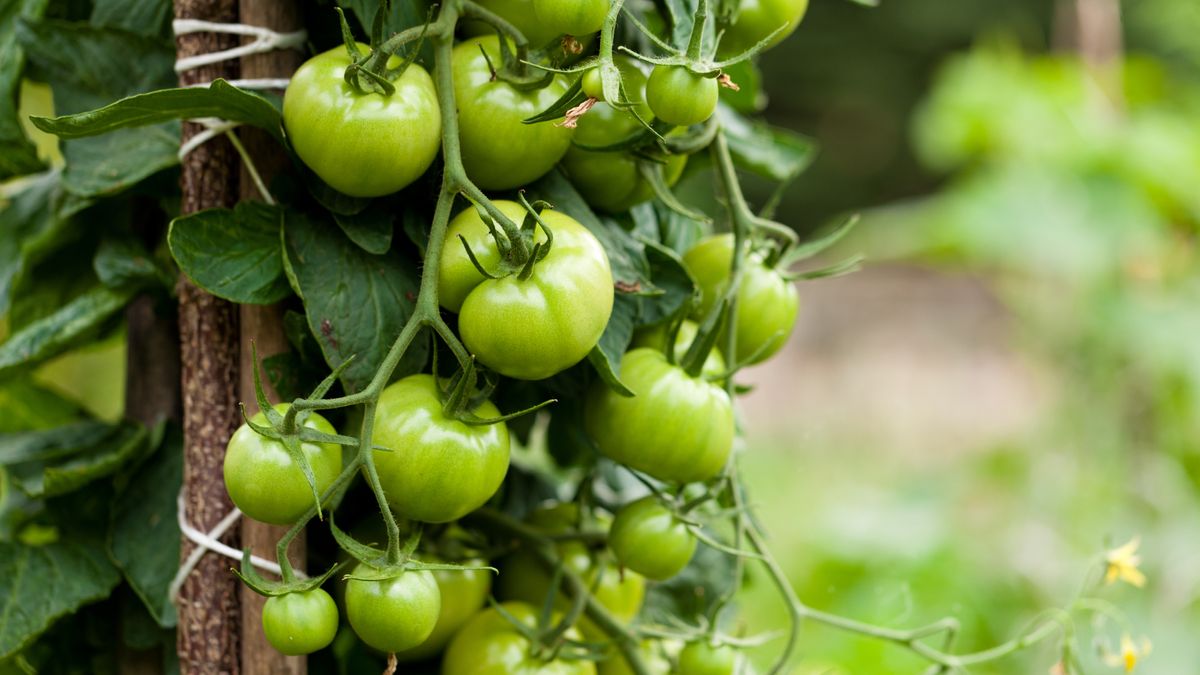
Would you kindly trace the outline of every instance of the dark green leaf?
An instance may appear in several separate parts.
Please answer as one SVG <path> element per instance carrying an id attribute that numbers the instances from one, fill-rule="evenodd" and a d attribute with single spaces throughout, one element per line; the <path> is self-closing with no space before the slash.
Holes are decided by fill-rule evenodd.
<path id="1" fill-rule="evenodd" d="M 648 590 L 643 611 L 646 618 L 651 621 L 666 622 L 705 614 L 713 602 L 728 591 L 734 580 L 734 558 L 707 546 L 701 544 L 689 564 L 680 574 L 668 581 L 651 585 Z"/>
<path id="2" fill-rule="evenodd" d="M 678 254 L 662 245 L 647 239 L 646 244 L 646 252 L 651 268 L 654 284 L 663 293 L 639 298 L 641 304 L 638 319 L 638 325 L 649 325 L 661 323 L 673 317 L 685 303 L 690 301 L 695 291 L 695 285 Z"/>
<path id="3" fill-rule="evenodd" d="M 62 246 L 27 270 L 14 286 L 11 294 L 12 302 L 7 316 L 8 328 L 14 334 L 47 317 L 101 284 L 91 265 L 97 243 L 93 232 L 84 232 L 81 239 Z M 61 274 L 65 269 L 76 270 L 74 274 Z M 73 223 L 86 222 L 82 217 Z"/>
<path id="4" fill-rule="evenodd" d="M 121 129 L 157 124 L 173 120 L 212 117 L 249 124 L 265 130 L 282 142 L 281 113 L 267 100 L 261 96 L 238 88 L 222 80 L 216 80 L 208 88 L 186 88 L 164 89 L 125 98 L 100 108 L 76 114 L 52 118 L 34 117 L 32 122 L 40 129 L 67 139 L 73 139 L 109 133 Z"/>
<path id="5" fill-rule="evenodd" d="M 59 186 L 59 175 L 53 171 L 32 179 L 24 190 L 18 192 L 0 212 L 0 316 L 8 312 L 14 285 L 32 265 L 74 235 L 70 227 L 69 215 L 86 205 L 85 201 L 65 196 Z"/>
<path id="6" fill-rule="evenodd" d="M 67 164 L 62 183 L 72 193 L 85 197 L 107 196 L 121 192 L 160 171 L 177 165 L 180 133 L 179 124 L 174 122 L 143 129 L 123 129 L 101 136 L 64 142 L 63 153 Z"/>
<path id="7" fill-rule="evenodd" d="M 24 377 L 9 379 L 0 384 L 0 408 L 4 413 L 0 418 L 0 465 L 7 462 L 3 459 L 5 443 L 3 434 L 10 434 L 14 432 L 49 428 L 65 424 L 78 418 L 81 413 L 78 405 L 47 389 L 41 387 Z"/>
<path id="8" fill-rule="evenodd" d="M 24 492 L 32 497 L 52 497 L 74 491 L 92 481 L 111 475 L 128 462 L 141 457 L 147 448 L 151 433 L 145 427 L 127 422 L 114 433 L 85 449 L 58 461 L 46 462 L 32 462 L 11 467 L 10 474 L 14 481 Z"/>
<path id="9" fill-rule="evenodd" d="M 383 26 L 383 34 L 385 38 L 393 34 L 426 22 L 429 3 L 425 0 L 393 0 Z M 337 4 L 344 8 L 350 9 L 363 28 L 363 34 L 369 36 L 380 4 L 380 0 L 340 0 Z M 423 58 L 429 59 L 431 52 L 431 46 L 427 40 L 422 53 Z"/>
<path id="10" fill-rule="evenodd" d="M 183 272 L 198 286 L 219 297 L 241 304 L 271 304 L 286 298 L 290 292 L 284 273 L 281 246 L 282 209 L 262 202 L 243 201 L 233 209 L 211 209 L 175 219 L 170 226 L 168 241 L 171 252 Z"/>
<path id="11" fill-rule="evenodd" d="M 733 159 L 738 167 L 776 181 L 787 182 L 795 178 L 811 165 L 816 156 L 817 147 L 814 141 L 797 133 L 769 126 L 764 123 L 752 121 L 725 106 L 720 106 L 719 111 L 722 128 L 726 136 Z"/>
<path id="12" fill-rule="evenodd" d="M 139 467 L 129 482 L 117 496 L 113 509 L 108 545 L 112 558 L 122 570 L 125 577 L 160 627 L 170 627 L 176 624 L 176 611 L 168 596 L 168 588 L 179 566 L 178 544 L 180 537 L 177 521 L 177 497 L 182 479 L 182 436 L 174 427 L 168 433 L 164 444 L 148 461 Z"/>
<path id="13" fill-rule="evenodd" d="M 37 20 L 44 12 L 49 0 L 10 0 L 0 4 L 0 180 L 41 170 L 44 166 L 38 158 L 36 149 L 26 136 L 18 120 L 18 101 L 25 60 L 24 52 L 18 44 L 14 30 L 18 15 L 30 20 Z"/>
<path id="14" fill-rule="evenodd" d="M 30 643 L 60 617 L 75 611 L 83 605 L 109 595 L 120 581 L 120 575 L 108 559 L 102 541 L 80 538 L 75 538 L 39 546 L 31 546 L 15 543 L 0 543 L 0 659 L 8 657 Z"/>
<path id="15" fill-rule="evenodd" d="M 150 255 L 139 242 L 128 238 L 110 238 L 102 241 L 93 262 L 93 267 L 99 280 L 107 286 L 114 288 L 135 284 L 145 283 L 160 278 L 163 273 Z"/>
<path id="16" fill-rule="evenodd" d="M 612 389 L 625 395 L 633 394 L 620 380 L 620 363 L 632 340 L 640 297 L 618 294 L 615 300 L 612 316 L 599 342 L 589 355 L 588 359 L 601 377 Z"/>
<path id="17" fill-rule="evenodd" d="M 97 421 L 82 421 L 49 429 L 17 432 L 0 434 L 0 465 L 9 465 L 32 462 L 48 462 L 55 459 L 76 454 L 112 436 L 117 429 L 112 425 Z"/>
<path id="18" fill-rule="evenodd" d="M 395 207 L 378 200 L 372 206 L 355 215 L 334 214 L 334 218 L 338 225 L 350 239 L 368 253 L 379 255 L 386 254 L 391 247 L 394 229 Z"/>
<path id="19" fill-rule="evenodd" d="M 341 378 L 349 390 L 358 391 L 368 383 L 413 312 L 418 290 L 418 273 L 415 265 L 394 254 L 379 256 L 369 254 L 354 244 L 329 222 L 320 222 L 305 214 L 288 211 L 285 225 L 285 265 L 293 286 L 304 302 L 308 325 L 332 369 L 353 356 L 357 357 Z M 415 373 L 424 363 L 427 349 L 426 341 L 418 340 L 413 343 L 397 371 L 399 375 Z"/>
<path id="20" fill-rule="evenodd" d="M 32 367 L 75 346 L 84 339 L 99 332 L 107 322 L 119 313 L 133 296 L 135 291 L 131 289 L 115 290 L 99 287 L 80 296 L 54 313 L 24 328 L 0 345 L 0 378 Z"/>
<path id="21" fill-rule="evenodd" d="M 172 3 L 168 0 L 94 0 L 91 21 L 93 25 L 123 29 L 153 38 L 166 35 L 168 22 L 172 15 Z"/>

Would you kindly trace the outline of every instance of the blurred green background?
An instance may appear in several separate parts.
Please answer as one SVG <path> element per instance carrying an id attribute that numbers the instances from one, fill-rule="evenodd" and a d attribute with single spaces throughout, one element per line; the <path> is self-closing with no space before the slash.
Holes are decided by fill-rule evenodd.
<path id="1" fill-rule="evenodd" d="M 802 230 L 816 230 L 841 213 L 862 212 L 863 223 L 832 257 L 862 252 L 869 260 L 858 275 L 805 284 L 802 323 L 781 361 L 745 374 L 756 389 L 742 404 L 750 437 L 743 464 L 764 520 L 801 598 L 817 608 L 895 627 L 912 627 L 950 614 L 963 620 L 963 649 L 985 648 L 1014 636 L 1044 608 L 1069 604 L 1107 549 L 1140 535 L 1147 588 L 1116 584 L 1097 593 L 1128 612 L 1129 627 L 1110 621 L 1078 625 L 1088 672 L 1114 672 L 1098 658 L 1098 640 L 1147 635 L 1154 647 L 1135 672 L 1182 675 L 1200 672 L 1200 295 L 1195 238 L 1200 218 L 1200 4 L 1193 0 L 1126 0 L 1088 0 L 886 0 L 875 10 L 836 0 L 815 0 L 797 36 L 761 59 L 771 121 L 817 138 L 822 154 L 783 198 L 779 219 Z M 922 673 L 925 665 L 905 651 L 809 624 L 796 661 L 798 673 Z M 786 615 L 760 574 L 744 597 L 748 631 L 776 626 Z M 971 673 L 1046 673 L 1058 656 L 1052 643 Z M 775 644 L 756 655 L 766 663 L 779 647 Z"/>

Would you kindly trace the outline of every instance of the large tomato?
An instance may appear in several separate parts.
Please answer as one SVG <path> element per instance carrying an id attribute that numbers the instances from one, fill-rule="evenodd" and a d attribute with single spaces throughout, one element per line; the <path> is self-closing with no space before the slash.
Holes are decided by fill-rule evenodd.
<path id="1" fill-rule="evenodd" d="M 441 594 L 441 607 L 434 630 L 427 639 L 416 648 L 396 654 L 400 661 L 417 661 L 431 657 L 442 651 L 460 629 L 486 604 L 491 588 L 491 572 L 487 570 L 435 570 L 433 573 Z M 478 559 L 458 562 L 463 565 L 483 566 L 487 562 Z M 437 557 L 422 556 L 424 562 L 441 562 Z"/>
<path id="2" fill-rule="evenodd" d="M 600 31 L 610 7 L 610 0 L 532 0 L 535 15 L 538 21 L 554 31 L 565 34 L 576 35 L 586 35 Z"/>
<path id="3" fill-rule="evenodd" d="M 228 444 L 223 465 L 224 482 L 231 500 L 245 515 L 262 522 L 278 525 L 291 525 L 315 505 L 313 492 L 300 466 L 294 461 L 281 441 L 270 439 L 258 433 L 246 423 L 235 431 Z M 336 444 L 302 443 L 301 450 L 312 468 L 318 493 L 323 493 L 334 481 L 342 469 L 342 448 Z M 299 416 L 304 426 L 328 434 L 337 433 L 332 425 L 320 415 L 311 412 Z M 260 412 L 251 419 L 256 425 L 269 426 L 266 416 Z M 289 404 L 278 404 L 273 408 L 282 414 L 289 408 Z"/>
<path id="4" fill-rule="evenodd" d="M 351 61 L 343 45 L 312 58 L 298 69 L 288 85 L 283 102 L 283 121 L 289 140 L 296 153 L 321 179 L 342 193 L 356 197 L 376 197 L 394 193 L 410 184 L 430 167 L 440 148 L 442 119 L 433 80 L 419 64 L 410 64 L 401 77 L 394 82 L 395 92 L 390 96 L 360 92 L 345 81 L 344 74 Z M 359 44 L 362 53 L 369 53 L 369 47 Z M 392 65 L 399 65 L 398 59 L 392 58 Z"/>
<path id="5" fill-rule="evenodd" d="M 407 571 L 397 578 L 383 580 L 352 579 L 347 582 L 345 592 L 346 614 L 352 628 L 366 645 L 387 653 L 401 652 L 415 647 L 427 640 L 434 630 L 440 611 L 441 600 L 439 587 L 432 573 L 428 571 Z M 371 573 L 371 568 L 360 563 L 352 573 L 353 577 Z"/>
<path id="6" fill-rule="evenodd" d="M 532 47 L 537 48 L 545 46 L 561 35 L 548 26 L 539 21 L 534 13 L 532 0 L 477 0 L 478 4 L 508 21 L 524 35 Z M 495 34 L 495 30 L 485 23 L 478 21 L 465 22 L 464 32 L 471 36 Z"/>
<path id="7" fill-rule="evenodd" d="M 442 253 L 439 293 L 442 306 L 459 313 L 459 328 L 464 344 L 483 364 L 505 376 L 526 380 L 545 379 L 579 362 L 593 349 L 606 328 L 614 300 L 613 279 L 606 252 L 587 228 L 563 213 L 547 210 L 540 215 L 553 232 L 553 245 L 548 255 L 534 266 L 531 277 L 522 281 L 516 274 L 499 279 L 486 279 L 471 263 L 458 237 L 464 237 L 485 269 L 495 271 L 501 260 L 494 241 L 474 209 L 467 209 L 454 219 L 447 233 L 447 245 Z M 527 212 L 516 202 L 496 201 L 497 207 L 514 222 L 521 223 Z M 545 235 L 539 227 L 536 241 L 545 241 Z"/>
<path id="8" fill-rule="evenodd" d="M 403 379 L 387 387 L 380 398 L 376 412 L 373 443 L 390 451 L 375 451 L 374 460 L 384 493 L 395 511 L 401 516 L 422 522 L 441 523 L 456 520 L 482 506 L 499 488 L 508 470 L 510 450 L 508 430 L 504 423 L 481 426 L 468 425 L 445 415 L 437 383 L 432 375 L 418 374 Z M 485 400 L 473 412 L 481 418 L 493 418 L 501 415 L 495 406 Z"/>
<path id="9" fill-rule="evenodd" d="M 564 540 L 555 545 L 565 567 L 579 575 L 593 590 L 594 598 L 618 619 L 627 622 L 632 621 L 640 611 L 645 593 L 645 580 L 638 574 L 627 570 L 623 575 L 605 549 L 593 550 L 580 541 Z M 543 605 L 550 591 L 553 577 L 531 551 L 520 549 L 505 560 L 497 584 L 500 598 L 522 601 L 539 607 Z M 579 525 L 580 519 L 578 504 L 566 503 L 533 512 L 526 521 L 547 534 L 562 534 Z M 594 639 L 602 639 L 605 634 L 585 617 L 578 624 L 585 636 Z M 564 609 L 569 605 L 565 593 L 559 590 L 556 598 L 557 606 Z M 592 526 L 602 530 L 609 525 L 608 517 L 600 516 Z"/>
<path id="10" fill-rule="evenodd" d="M 490 608 L 479 613 L 455 636 L 447 650 L 442 665 L 442 675 L 595 675 L 595 666 L 591 661 L 579 660 L 570 661 L 560 658 L 539 658 L 534 656 L 531 642 L 524 636 L 496 609 Z M 532 605 L 516 602 L 507 602 L 502 606 L 512 617 L 535 629 L 539 613 Z M 564 636 L 569 639 L 581 640 L 579 633 L 571 628 Z"/>
<path id="11" fill-rule="evenodd" d="M 720 45 L 720 55 L 731 56 L 748 50 L 780 28 L 785 28 L 773 37 L 767 47 L 776 45 L 795 32 L 805 15 L 808 5 L 808 0 L 741 0 L 740 7 L 735 23 L 726 29 Z"/>
<path id="12" fill-rule="evenodd" d="M 493 35 L 470 39 L 458 45 L 453 51 L 453 72 L 459 120 L 462 157 L 468 176 L 480 187 L 487 190 L 503 190 L 523 186 L 541 177 L 553 168 L 568 150 L 573 130 L 550 121 L 526 125 L 523 120 L 543 112 L 564 94 L 568 84 L 558 76 L 546 87 L 531 91 L 522 91 L 493 76 L 488 60 L 496 67 L 500 64 L 499 38 Z"/>
<path id="13" fill-rule="evenodd" d="M 579 146 L 604 146 L 617 143 L 638 133 L 643 127 L 633 114 L 604 102 L 599 102 L 578 121 L 574 143 L 563 159 L 563 166 L 573 184 L 593 207 L 610 212 L 622 212 L 655 196 L 654 190 L 640 173 L 637 156 L 627 151 L 605 152 L 586 150 Z M 653 113 L 645 102 L 647 77 L 631 58 L 617 57 L 626 96 L 635 103 L 638 115 L 646 122 L 652 121 Z M 688 159 L 683 155 L 672 155 L 660 166 L 666 185 L 674 185 L 682 174 Z"/>
<path id="14" fill-rule="evenodd" d="M 724 389 L 700 377 L 694 378 L 677 365 L 670 364 L 663 353 L 655 349 L 637 348 L 623 355 L 620 371 L 621 381 L 635 393 L 634 397 L 621 396 L 602 383 L 597 383 L 588 401 L 585 419 L 586 430 L 606 457 L 664 481 L 678 483 L 708 480 L 719 474 L 725 466 L 733 447 L 734 421 L 732 402 Z"/>
<path id="15" fill-rule="evenodd" d="M 737 363 L 759 363 L 778 352 L 787 341 L 795 325 L 799 310 L 799 294 L 794 284 L 783 278 L 778 271 L 765 265 L 760 255 L 752 253 L 743 274 L 742 281 L 737 293 L 738 303 L 736 331 Z M 684 257 L 685 264 L 700 288 L 701 297 L 693 317 L 702 319 L 725 292 L 729 282 L 734 244 L 733 234 L 725 234 L 707 238 L 688 251 Z M 717 344 L 726 344 L 723 337 Z"/>

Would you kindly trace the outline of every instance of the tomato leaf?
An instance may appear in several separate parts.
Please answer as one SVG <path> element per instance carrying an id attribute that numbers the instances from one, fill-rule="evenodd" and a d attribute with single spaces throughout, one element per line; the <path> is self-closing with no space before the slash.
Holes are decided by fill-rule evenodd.
<path id="1" fill-rule="evenodd" d="M 604 382 L 615 391 L 625 396 L 632 396 L 633 392 L 620 381 L 620 363 L 632 340 L 636 318 L 639 312 L 639 298 L 633 296 L 618 294 L 615 299 L 612 316 L 599 342 L 589 355 L 588 359 Z"/>
<path id="2" fill-rule="evenodd" d="M 382 200 L 376 200 L 373 204 L 361 212 L 351 215 L 334 213 L 334 219 L 347 237 L 366 252 L 377 255 L 386 254 L 391 247 L 394 229 L 395 214 L 398 209 Z"/>
<path id="3" fill-rule="evenodd" d="M 65 457 L 57 456 L 47 461 L 35 461 L 9 466 L 9 473 L 15 484 L 28 495 L 35 498 L 52 497 L 74 491 L 94 480 L 111 475 L 125 464 L 142 456 L 151 439 L 151 430 L 134 423 L 124 423 L 115 428 L 115 432 L 99 439 L 93 437 L 87 445 Z"/>
<path id="4" fill-rule="evenodd" d="M 289 296 L 290 290 L 284 274 L 281 241 L 283 209 L 260 202 L 243 201 L 233 209 L 210 209 L 175 219 L 170 225 L 168 243 L 172 254 L 181 269 L 196 285 L 217 296 L 241 304 L 270 305 Z"/>
<path id="5" fill-rule="evenodd" d="M 0 418 L 0 464 L 8 463 L 3 457 L 6 451 L 5 447 L 4 434 L 9 434 L 14 432 L 49 428 L 69 423 L 79 418 L 81 411 L 77 404 L 48 389 L 39 386 L 27 377 L 18 377 L 7 380 L 0 385 L 0 409 L 5 413 Z"/>
<path id="6" fill-rule="evenodd" d="M 87 537 L 74 537 L 38 546 L 0 541 L 0 660 L 7 658 L 26 646 L 60 617 L 75 611 L 85 604 L 108 596 L 120 581 L 120 575 L 107 557 L 101 540 Z"/>
<path id="7" fill-rule="evenodd" d="M 0 315 L 6 314 L 10 307 L 14 286 L 35 263 L 72 236 L 70 215 L 85 207 L 88 202 L 64 194 L 58 184 L 58 173 L 50 172 L 32 178 L 25 189 L 15 194 L 7 206 L 0 211 Z"/>
<path id="8" fill-rule="evenodd" d="M 816 158 L 818 148 L 813 140 L 794 132 L 778 128 L 744 117 L 723 104 L 717 111 L 735 164 L 740 168 L 779 182 L 789 182 L 805 171 Z"/>
<path id="9" fill-rule="evenodd" d="M 28 369 L 77 345 L 88 338 L 100 332 L 125 306 L 135 294 L 135 290 L 130 288 L 115 290 L 100 286 L 86 292 L 52 314 L 29 325 L 12 336 L 0 346 L 0 378 Z"/>
<path id="10" fill-rule="evenodd" d="M 177 428 L 171 428 L 162 447 L 146 462 L 139 467 L 116 497 L 112 510 L 108 544 L 110 555 L 158 625 L 167 628 L 174 626 L 177 618 L 175 608 L 168 598 L 168 589 L 179 565 L 178 544 L 180 537 L 177 521 L 177 497 L 182 480 L 182 436 Z"/>
<path id="11" fill-rule="evenodd" d="M 172 15 L 172 3 L 165 0 L 94 0 L 90 23 L 96 26 L 118 28 L 150 37 L 165 37 L 171 35 L 168 31 L 169 21 Z"/>
<path id="12" fill-rule="evenodd" d="M 4 434 L 0 434 L 0 466 L 10 466 L 23 463 L 36 462 L 45 462 L 75 454 L 92 445 L 111 437 L 116 431 L 116 426 L 98 421 L 82 421 L 45 430 L 16 432 Z"/>
<path id="13" fill-rule="evenodd" d="M 36 172 L 43 168 L 35 147 L 26 136 L 18 119 L 18 100 L 25 61 L 24 52 L 17 42 L 14 28 L 17 15 L 30 19 L 38 19 L 44 12 L 49 0 L 16 0 L 0 4 L 0 180 Z"/>
<path id="14" fill-rule="evenodd" d="M 340 365 L 352 356 L 357 357 L 343 374 L 342 380 L 349 391 L 358 391 L 368 383 L 414 310 L 418 289 L 417 267 L 396 254 L 372 255 L 354 244 L 329 222 L 322 222 L 306 214 L 289 210 L 285 215 L 285 269 L 293 287 L 303 300 L 309 328 L 319 345 L 330 368 Z M 425 340 L 416 340 L 397 369 L 398 376 L 415 373 L 424 364 L 428 347 Z"/>

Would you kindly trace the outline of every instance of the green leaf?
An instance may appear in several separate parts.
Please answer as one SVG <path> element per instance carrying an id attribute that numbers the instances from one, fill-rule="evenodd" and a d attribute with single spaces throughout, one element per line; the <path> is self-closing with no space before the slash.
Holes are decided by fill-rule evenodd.
<path id="1" fill-rule="evenodd" d="M 37 128 L 65 139 L 73 139 L 110 133 L 116 130 L 163 123 L 174 120 L 212 117 L 249 124 L 264 129 L 282 143 L 281 113 L 266 98 L 236 87 L 219 78 L 206 88 L 184 88 L 164 89 L 128 97 L 90 111 L 52 118 L 33 117 L 32 121 Z"/>
<path id="2" fill-rule="evenodd" d="M 132 298 L 135 293 L 133 289 L 114 290 L 103 287 L 98 287 L 77 298 L 54 313 L 24 328 L 0 345 L 0 378 L 28 369 L 75 346 L 82 341 L 100 331 L 108 321 L 118 314 Z"/>
<path id="3" fill-rule="evenodd" d="M 0 542 L 0 659 L 10 656 L 29 644 L 58 618 L 71 613 L 88 603 L 108 596 L 120 581 L 120 575 L 108 559 L 101 541 L 88 538 L 75 538 L 37 546 Z"/>
<path id="4" fill-rule="evenodd" d="M 97 421 L 82 421 L 49 429 L 17 432 L 0 434 L 0 464 L 5 466 L 33 462 L 45 462 L 75 454 L 112 436 L 116 430 L 115 426 Z"/>
<path id="5" fill-rule="evenodd" d="M 85 197 L 96 197 L 116 194 L 125 190 L 158 172 L 178 164 L 180 128 L 177 122 L 143 129 L 124 129 L 102 136 L 65 142 L 63 152 L 67 167 L 63 176 L 64 187 L 74 194 Z"/>
<path id="6" fill-rule="evenodd" d="M 15 284 L 35 263 L 74 235 L 71 229 L 69 216 L 87 205 L 86 201 L 64 195 L 59 185 L 59 173 L 48 172 L 31 179 L 26 188 L 16 194 L 0 213 L 0 317 L 8 312 Z"/>
<path id="7" fill-rule="evenodd" d="M 172 3 L 167 0 L 94 0 L 91 18 L 91 23 L 96 26 L 120 28 L 152 38 L 168 36 L 168 22 L 172 15 Z"/>
<path id="8" fill-rule="evenodd" d="M 345 234 L 356 244 L 369 253 L 380 255 L 386 254 L 391 248 L 396 210 L 393 206 L 377 199 L 374 204 L 357 214 L 349 215 L 334 213 L 334 219 Z"/>
<path id="9" fill-rule="evenodd" d="M 753 121 L 722 105 L 719 109 L 720 121 L 735 163 L 740 168 L 779 182 L 791 181 L 807 169 L 816 158 L 817 147 L 814 141 L 797 133 Z"/>
<path id="10" fill-rule="evenodd" d="M 3 435 L 19 431 L 43 429 L 65 424 L 78 418 L 81 412 L 79 406 L 58 394 L 39 386 L 27 378 L 19 377 L 7 380 L 0 384 L 0 408 L 4 413 L 0 418 L 0 464 L 6 463 L 2 457 L 5 453 Z"/>
<path id="11" fill-rule="evenodd" d="M 662 293 L 655 295 L 638 298 L 640 303 L 638 318 L 638 325 L 650 325 L 662 323 L 675 315 L 685 303 L 690 301 L 695 291 L 695 284 L 683 263 L 682 259 L 677 253 L 657 242 L 646 240 L 646 251 L 655 285 Z"/>
<path id="12" fill-rule="evenodd" d="M 384 22 L 383 31 L 385 37 L 426 22 L 430 2 L 426 0 L 392 0 L 389 12 Z M 363 34 L 370 36 L 377 11 L 380 5 L 380 0 L 341 0 L 336 4 L 350 10 L 363 28 Z M 432 47 L 427 40 L 423 47 L 421 57 L 427 61 L 431 58 Z"/>
<path id="13" fill-rule="evenodd" d="M 130 585 L 160 626 L 167 628 L 174 626 L 177 618 L 175 608 L 168 596 L 169 586 L 179 566 L 178 544 L 180 536 L 177 520 L 177 497 L 182 481 L 182 437 L 177 428 L 171 428 L 163 445 L 147 462 L 140 466 L 116 498 L 113 508 L 108 547 L 111 557 L 120 568 Z"/>
<path id="14" fill-rule="evenodd" d="M 20 93 L 20 85 L 25 64 L 25 54 L 16 40 L 15 27 L 18 15 L 30 20 L 37 20 L 44 12 L 49 0 L 11 0 L 0 4 L 0 180 L 36 172 L 44 168 L 37 155 L 36 148 L 25 135 L 18 118 L 18 101 Z"/>
<path id="15" fill-rule="evenodd" d="M 615 391 L 627 396 L 634 395 L 620 380 L 620 363 L 632 340 L 640 299 L 634 296 L 618 294 L 615 299 L 612 316 L 599 342 L 589 355 L 588 359 L 604 382 Z"/>
<path id="16" fill-rule="evenodd" d="M 290 291 L 284 273 L 281 249 L 281 230 L 283 223 L 283 211 L 279 207 L 259 202 L 243 201 L 233 209 L 211 209 L 175 219 L 170 225 L 168 243 L 173 256 L 183 272 L 198 286 L 219 297 L 241 304 L 272 304 L 290 296 Z"/>
<path id="17" fill-rule="evenodd" d="M 418 267 L 395 254 L 373 256 L 355 245 L 329 222 L 319 222 L 305 214 L 289 211 L 285 218 L 285 267 L 293 286 L 304 302 L 308 326 L 332 369 L 354 355 L 356 360 L 345 370 L 342 380 L 349 391 L 359 391 L 370 381 L 391 346 L 414 311 L 418 288 Z M 428 348 L 425 340 L 415 340 L 396 372 L 400 375 L 415 373 L 424 363 Z"/>
<path id="18" fill-rule="evenodd" d="M 165 277 L 165 273 L 140 243 L 130 238 L 107 238 L 102 241 L 93 260 L 93 268 L 100 281 L 108 287 L 117 288 L 128 285 L 144 283 Z"/>
<path id="19" fill-rule="evenodd" d="M 111 475 L 125 464 L 142 456 L 147 447 L 151 435 L 149 430 L 138 424 L 124 423 L 113 433 L 81 451 L 51 463 L 35 462 L 16 465 L 10 468 L 10 474 L 15 484 L 31 497 L 40 498 L 57 496 L 72 492 L 93 481 Z"/>
<path id="20" fill-rule="evenodd" d="M 729 590 L 734 580 L 734 557 L 701 544 L 686 569 L 668 581 L 649 585 L 642 614 L 649 621 L 670 622 L 706 614 L 714 601 L 724 596 Z"/>

